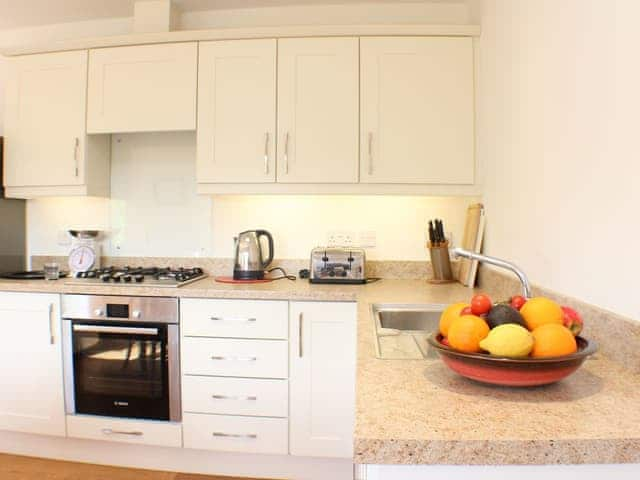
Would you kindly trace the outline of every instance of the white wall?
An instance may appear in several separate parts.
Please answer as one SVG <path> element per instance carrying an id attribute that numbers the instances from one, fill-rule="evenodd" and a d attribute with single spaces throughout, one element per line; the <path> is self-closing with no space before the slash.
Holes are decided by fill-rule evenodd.
<path id="1" fill-rule="evenodd" d="M 485 198 L 488 218 L 486 248 L 487 253 L 510 259 L 521 265 L 534 282 L 634 318 L 640 318 L 640 296 L 635 292 L 640 261 L 636 245 L 640 236 L 638 221 L 640 162 L 638 142 L 638 112 L 640 108 L 640 63 L 638 59 L 640 2 L 633 0 L 484 0 L 482 13 L 480 156 L 486 167 Z"/>

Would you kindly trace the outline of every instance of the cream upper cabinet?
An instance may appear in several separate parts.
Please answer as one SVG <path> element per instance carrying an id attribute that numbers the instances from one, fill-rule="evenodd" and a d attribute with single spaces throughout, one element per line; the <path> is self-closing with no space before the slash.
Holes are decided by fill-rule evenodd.
<path id="1" fill-rule="evenodd" d="M 196 42 L 95 49 L 90 51 L 89 58 L 87 128 L 89 133 L 138 132 L 196 130 L 197 48 Z"/>
<path id="2" fill-rule="evenodd" d="M 275 181 L 276 121 L 276 39 L 252 40 L 209 42 L 200 43 L 198 82 L 197 178 L 199 183 L 258 183 Z"/>
<path id="3" fill-rule="evenodd" d="M 302 38 L 278 40 L 278 174 L 278 183 L 358 183 L 358 135 L 359 127 L 358 110 L 358 38 Z"/>
<path id="4" fill-rule="evenodd" d="M 376 37 L 361 39 L 361 146 L 360 179 L 366 183 L 445 184 L 474 184 L 474 75 L 473 40 L 468 37 Z"/>
<path id="5" fill-rule="evenodd" d="M 109 139 L 103 136 L 87 137 L 85 125 L 87 78 L 87 50 L 33 55 L 10 58 L 8 62 L 5 119 L 5 168 L 4 181 L 7 197 L 26 198 L 55 195 L 109 195 Z"/>

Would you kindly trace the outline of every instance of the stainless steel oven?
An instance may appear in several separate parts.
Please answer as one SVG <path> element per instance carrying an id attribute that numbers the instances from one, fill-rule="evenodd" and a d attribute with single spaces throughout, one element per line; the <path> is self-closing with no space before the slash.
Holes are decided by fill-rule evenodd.
<path id="1" fill-rule="evenodd" d="M 82 295 L 62 295 L 64 369 L 66 404 L 67 413 L 173 421 L 179 421 L 181 417 L 180 395 L 178 302 L 177 298 Z"/>

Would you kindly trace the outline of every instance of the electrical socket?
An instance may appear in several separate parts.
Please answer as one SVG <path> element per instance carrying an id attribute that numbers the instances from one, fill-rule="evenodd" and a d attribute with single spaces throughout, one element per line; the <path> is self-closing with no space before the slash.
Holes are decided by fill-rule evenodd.
<path id="1" fill-rule="evenodd" d="M 327 235 L 327 246 L 354 246 L 355 242 L 354 240 L 355 236 L 354 232 L 350 231 L 330 231 Z"/>
<path id="2" fill-rule="evenodd" d="M 375 231 L 361 231 L 359 235 L 359 246 L 363 248 L 375 248 L 377 245 L 377 235 Z"/>

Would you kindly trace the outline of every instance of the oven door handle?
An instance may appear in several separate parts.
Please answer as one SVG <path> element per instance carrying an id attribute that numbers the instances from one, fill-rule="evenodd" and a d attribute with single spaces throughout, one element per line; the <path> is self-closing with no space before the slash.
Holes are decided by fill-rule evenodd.
<path id="1" fill-rule="evenodd" d="M 156 328 L 123 327 L 107 326 L 93 325 L 73 324 L 73 332 L 96 333 L 131 334 L 153 336 L 158 336 L 158 329 Z"/>

